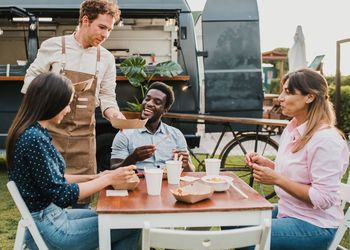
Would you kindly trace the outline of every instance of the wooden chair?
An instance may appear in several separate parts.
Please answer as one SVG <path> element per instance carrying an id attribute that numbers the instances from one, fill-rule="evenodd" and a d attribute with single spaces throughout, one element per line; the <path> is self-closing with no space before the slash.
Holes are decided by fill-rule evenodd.
<path id="1" fill-rule="evenodd" d="M 177 249 L 226 249 L 256 245 L 256 249 L 264 249 L 268 237 L 267 237 L 271 227 L 271 219 L 265 219 L 263 225 L 241 228 L 218 231 L 192 231 L 178 230 L 154 228 L 150 228 L 149 222 L 147 220 L 144 224 L 142 239 L 142 250 L 150 249 L 150 247 Z"/>
<path id="2" fill-rule="evenodd" d="M 20 212 L 22 217 L 18 224 L 15 242 L 14 250 L 20 250 L 25 249 L 24 239 L 26 228 L 28 229 L 32 236 L 37 246 L 41 250 L 49 250 L 45 243 L 32 217 L 14 181 L 10 181 L 7 183 L 7 187 L 17 207 Z"/>
<path id="3" fill-rule="evenodd" d="M 345 233 L 350 227 L 350 209 L 347 209 L 344 219 L 342 223 L 339 227 L 331 244 L 329 248 L 328 247 L 329 250 L 342 249 L 347 249 L 339 245 Z M 350 202 L 350 185 L 348 180 L 348 184 L 345 184 L 341 183 L 340 190 L 340 196 L 342 200 L 346 202 Z M 343 209 L 345 205 L 344 203 L 343 207 Z"/>

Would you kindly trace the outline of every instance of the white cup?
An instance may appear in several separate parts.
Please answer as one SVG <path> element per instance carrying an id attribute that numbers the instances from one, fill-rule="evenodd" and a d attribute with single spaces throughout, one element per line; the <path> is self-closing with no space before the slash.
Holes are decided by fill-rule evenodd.
<path id="1" fill-rule="evenodd" d="M 220 165 L 221 161 L 220 159 L 216 159 L 208 158 L 209 159 L 205 159 L 205 163 L 206 175 L 219 175 L 220 169 Z"/>
<path id="2" fill-rule="evenodd" d="M 166 161 L 167 176 L 168 184 L 179 184 L 181 172 L 182 172 L 182 161 L 169 160 L 171 161 Z"/>
<path id="3" fill-rule="evenodd" d="M 160 195 L 161 189 L 162 184 L 163 170 L 158 168 L 147 168 L 144 170 L 146 181 L 148 195 Z"/>

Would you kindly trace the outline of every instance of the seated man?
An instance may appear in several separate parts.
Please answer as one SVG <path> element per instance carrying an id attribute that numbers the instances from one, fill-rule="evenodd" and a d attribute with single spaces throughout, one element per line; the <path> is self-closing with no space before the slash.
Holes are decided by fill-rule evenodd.
<path id="1" fill-rule="evenodd" d="M 172 160 L 175 154 L 182 159 L 182 165 L 185 171 L 195 171 L 195 168 L 190 159 L 187 149 L 187 144 L 184 136 L 179 129 L 175 128 L 164 123 L 161 120 L 162 115 L 168 112 L 174 101 L 174 94 L 172 89 L 164 83 L 160 82 L 154 82 L 149 88 L 142 103 L 141 119 L 148 119 L 144 128 L 136 129 L 127 129 L 119 132 L 115 137 L 112 145 L 111 164 L 111 169 L 129 165 L 136 165 L 138 169 L 142 170 L 146 168 L 164 167 L 167 160 Z M 158 146 L 154 146 L 159 142 Z"/>

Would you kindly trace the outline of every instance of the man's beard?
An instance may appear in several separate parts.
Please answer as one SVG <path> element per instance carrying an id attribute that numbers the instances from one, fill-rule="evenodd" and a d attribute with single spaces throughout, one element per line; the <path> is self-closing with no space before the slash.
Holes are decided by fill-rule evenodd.
<path id="1" fill-rule="evenodd" d="M 155 114 L 150 118 L 149 119 L 146 124 L 150 124 L 155 122 L 159 120 L 161 116 L 161 114 Z"/>

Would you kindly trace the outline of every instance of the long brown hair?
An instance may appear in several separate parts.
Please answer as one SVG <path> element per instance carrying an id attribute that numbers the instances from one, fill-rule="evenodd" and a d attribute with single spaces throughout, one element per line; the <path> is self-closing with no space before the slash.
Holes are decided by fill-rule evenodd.
<path id="1" fill-rule="evenodd" d="M 65 77 L 64 77 L 55 73 L 50 72 L 41 74 L 35 78 L 33 80 L 29 86 L 26 94 L 23 99 L 20 107 L 9 130 L 6 142 L 6 152 L 7 166 L 10 170 L 13 166 L 14 151 L 15 149 L 16 143 L 20 135 L 29 127 L 39 121 L 48 120 L 54 117 L 68 105 L 72 94 L 75 91 L 71 81 Z"/>
<path id="2" fill-rule="evenodd" d="M 293 153 L 297 152 L 304 147 L 307 142 L 308 142 L 315 132 L 325 125 L 329 128 L 331 127 L 335 127 L 336 121 L 334 109 L 332 104 L 329 100 L 328 91 L 328 85 L 326 79 L 316 71 L 306 68 L 287 73 L 282 80 L 283 85 L 288 80 L 288 91 L 292 94 L 294 94 L 296 90 L 300 91 L 302 95 L 306 95 L 311 94 L 315 96 L 314 100 L 308 104 L 307 119 L 307 126 L 305 131 L 292 150 Z M 343 133 L 337 129 L 338 132 L 344 137 Z"/>

